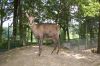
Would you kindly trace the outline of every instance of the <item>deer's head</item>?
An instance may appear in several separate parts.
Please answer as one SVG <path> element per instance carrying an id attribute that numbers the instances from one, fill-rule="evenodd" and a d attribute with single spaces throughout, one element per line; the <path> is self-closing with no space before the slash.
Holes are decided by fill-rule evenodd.
<path id="1" fill-rule="evenodd" d="M 28 13 L 26 13 L 26 17 L 28 18 L 30 26 L 31 24 L 32 26 L 34 19 L 35 21 L 35 17 L 28 15 Z"/>

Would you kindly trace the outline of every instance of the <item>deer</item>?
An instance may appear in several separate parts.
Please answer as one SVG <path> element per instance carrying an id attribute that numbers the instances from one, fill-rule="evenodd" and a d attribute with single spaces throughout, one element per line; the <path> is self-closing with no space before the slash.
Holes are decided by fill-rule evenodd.
<path id="1" fill-rule="evenodd" d="M 55 23 L 56 24 L 48 23 L 38 23 L 34 22 L 35 18 L 36 17 L 31 16 L 27 13 L 26 12 L 26 16 L 28 19 L 29 27 L 31 28 L 32 32 L 34 35 L 36 39 L 38 39 L 39 50 L 39 54 L 38 54 L 40 57 L 42 50 L 42 46 L 44 38 L 45 39 L 51 39 L 53 41 L 54 45 L 54 49 L 52 50 L 51 55 L 57 48 L 57 55 L 59 53 L 60 45 L 60 26 L 59 25 Z"/>

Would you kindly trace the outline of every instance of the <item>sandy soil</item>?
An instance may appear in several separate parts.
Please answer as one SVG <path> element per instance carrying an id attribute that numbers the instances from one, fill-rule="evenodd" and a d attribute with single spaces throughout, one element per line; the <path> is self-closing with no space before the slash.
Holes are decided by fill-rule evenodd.
<path id="1" fill-rule="evenodd" d="M 54 52 L 51 56 L 51 52 L 53 48 L 51 47 L 43 46 L 42 56 L 41 54 L 40 58 L 37 54 L 38 54 L 38 46 L 25 46 L 27 47 L 18 48 L 8 51 L 4 53 L 0 54 L 0 66 L 100 66 L 100 55 L 94 54 L 89 51 L 78 52 L 74 52 L 69 50 L 62 49 L 58 55 L 55 53 Z"/>

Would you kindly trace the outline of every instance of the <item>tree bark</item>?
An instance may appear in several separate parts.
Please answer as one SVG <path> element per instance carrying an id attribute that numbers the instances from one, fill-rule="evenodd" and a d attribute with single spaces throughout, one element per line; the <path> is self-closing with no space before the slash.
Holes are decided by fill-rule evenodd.
<path id="1" fill-rule="evenodd" d="M 20 39 L 21 42 L 20 42 L 24 47 L 26 44 L 26 28 L 24 23 L 25 23 L 22 10 L 21 2 L 22 1 L 18 0 L 18 10 L 19 22 L 19 27 Z"/>
<path id="2" fill-rule="evenodd" d="M 99 53 L 100 55 L 100 18 L 99 20 L 99 27 L 98 38 L 98 42 L 97 53 Z"/>
<path id="3" fill-rule="evenodd" d="M 13 23 L 13 36 L 14 40 L 16 40 L 17 32 L 17 22 L 18 10 L 18 0 L 14 0 L 14 10 Z"/>
<path id="4" fill-rule="evenodd" d="M 64 41 L 66 41 L 66 30 L 62 30 L 64 31 Z"/>
<path id="5" fill-rule="evenodd" d="M 62 35 L 61 33 L 62 37 L 63 38 L 61 38 L 63 43 L 64 42 L 66 41 L 66 29 L 65 28 L 61 28 L 64 29 L 62 31 Z"/>
<path id="6" fill-rule="evenodd" d="M 31 44 L 33 40 L 33 32 L 31 30 Z"/>
<path id="7" fill-rule="evenodd" d="M 18 1 L 18 13 L 19 17 L 18 15 L 19 19 L 19 32 L 20 38 L 20 42 L 23 46 L 23 25 L 22 16 L 22 12 L 20 4 L 20 1 Z"/>
<path id="8" fill-rule="evenodd" d="M 1 18 L 0 29 L 0 43 L 2 43 L 2 34 L 3 30 L 2 25 L 3 27 L 3 17 L 1 13 Z M 3 4 L 1 2 L 1 9 L 2 11 Z"/>
<path id="9" fill-rule="evenodd" d="M 2 38 L 3 26 L 2 28 L 3 24 L 3 18 L 1 16 L 1 20 L 0 29 L 0 43 L 2 43 Z"/>
<path id="10" fill-rule="evenodd" d="M 80 21 L 79 28 L 79 38 L 82 39 L 86 39 L 86 35 L 84 34 L 86 34 L 86 30 L 87 28 L 85 23 L 82 24 Z"/>
<path id="11" fill-rule="evenodd" d="M 98 37 L 98 42 L 97 53 L 100 54 L 100 17 L 99 20 L 99 26 Z M 100 16 L 100 9 L 99 11 L 99 18 Z M 99 4 L 100 4 L 100 0 L 99 0 Z"/>
<path id="12" fill-rule="evenodd" d="M 70 41 L 69 29 L 69 23 L 67 21 L 67 28 L 66 29 L 67 33 L 68 41 Z"/>

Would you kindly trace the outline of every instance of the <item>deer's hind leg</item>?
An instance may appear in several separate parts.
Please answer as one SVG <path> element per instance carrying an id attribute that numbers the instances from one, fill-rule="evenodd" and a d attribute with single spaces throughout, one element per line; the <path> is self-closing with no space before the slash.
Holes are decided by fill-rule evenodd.
<path id="1" fill-rule="evenodd" d="M 53 40 L 54 45 L 54 49 L 52 50 L 51 55 L 57 48 L 57 41 L 55 40 Z"/>
<path id="2" fill-rule="evenodd" d="M 58 46 L 57 53 L 58 55 L 60 48 L 60 40 L 58 40 L 57 45 L 58 43 L 57 48 Z"/>

